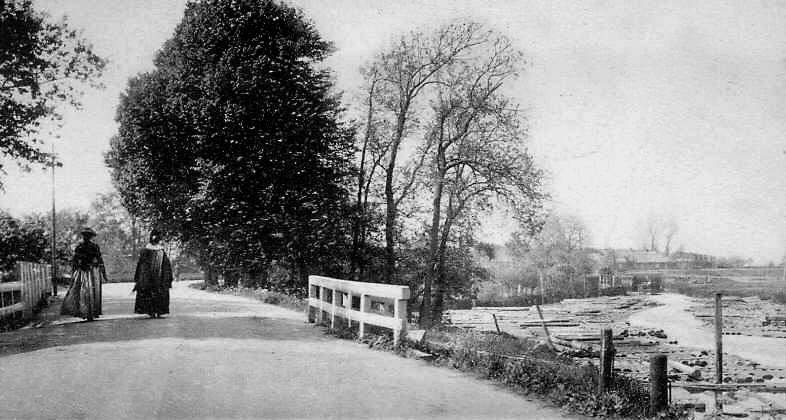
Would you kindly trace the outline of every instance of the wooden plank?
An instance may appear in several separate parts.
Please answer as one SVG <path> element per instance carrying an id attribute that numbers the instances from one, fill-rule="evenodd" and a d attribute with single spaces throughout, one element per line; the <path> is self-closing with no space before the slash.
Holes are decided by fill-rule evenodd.
<path id="1" fill-rule="evenodd" d="M 0 292 L 6 292 L 21 291 L 22 287 L 22 283 L 19 281 L 15 281 L 13 282 L 4 282 L 0 283 Z"/>
<path id="2" fill-rule="evenodd" d="M 320 276 L 311 275 L 309 278 L 309 284 L 318 285 L 346 293 L 354 292 L 354 294 L 364 294 L 377 297 L 385 297 L 395 299 L 409 299 L 410 295 L 410 291 L 408 286 L 393 285 L 374 283 L 359 282 L 343 280 Z"/>
<path id="3" fill-rule="evenodd" d="M 702 382 L 684 382 L 677 381 L 672 382 L 672 386 L 701 390 L 718 391 L 735 391 L 741 389 L 745 389 L 756 392 L 781 393 L 786 393 L 786 384 L 773 384 L 751 383 L 735 383 L 721 384 Z"/>
<path id="4" fill-rule="evenodd" d="M 317 308 L 321 311 L 331 311 L 335 310 L 335 315 L 347 319 L 351 319 L 355 321 L 393 329 L 403 328 L 407 322 L 403 319 L 398 319 L 392 316 L 388 316 L 369 312 L 363 312 L 338 306 L 332 307 L 330 303 L 314 298 L 309 298 L 309 305 L 313 307 Z"/>
<path id="5" fill-rule="evenodd" d="M 24 314 L 27 318 L 30 306 L 28 301 L 29 297 L 29 283 L 27 271 L 27 264 L 21 262 L 17 264 L 18 278 L 22 284 L 21 293 L 21 302 L 25 305 Z"/>
<path id="6" fill-rule="evenodd" d="M 1 308 L 0 309 L 0 316 L 4 316 L 25 310 L 25 304 L 22 302 L 20 302 L 15 304 Z"/>

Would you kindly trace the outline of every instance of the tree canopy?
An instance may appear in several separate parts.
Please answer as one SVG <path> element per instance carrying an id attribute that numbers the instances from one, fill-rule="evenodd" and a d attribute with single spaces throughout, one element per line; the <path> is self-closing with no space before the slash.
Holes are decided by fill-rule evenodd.
<path id="1" fill-rule="evenodd" d="M 41 149 L 42 140 L 40 131 L 46 122 L 56 123 L 60 120 L 59 107 L 65 105 L 79 107 L 81 94 L 80 85 L 100 86 L 96 81 L 101 75 L 106 62 L 93 53 L 91 45 L 75 30 L 69 27 L 66 22 L 52 23 L 44 13 L 34 10 L 30 0 L 1 0 L 0 5 L 0 157 L 9 158 L 28 168 L 30 164 L 50 163 L 52 156 Z M 0 172 L 4 168 L 0 161 Z"/>
<path id="2" fill-rule="evenodd" d="M 128 211 L 185 242 L 188 248 L 197 251 L 204 263 L 224 269 L 262 270 L 271 260 L 283 261 L 303 276 L 308 266 L 341 260 L 324 256 L 341 252 L 345 236 L 341 227 L 347 200 L 345 180 L 352 172 L 353 133 L 339 122 L 341 110 L 327 71 L 315 68 L 330 52 L 330 46 L 298 10 L 272 1 L 252 0 L 231 2 L 211 0 L 188 4 L 183 19 L 155 59 L 155 70 L 132 78 L 118 108 L 119 132 L 105 158 Z"/>
<path id="3" fill-rule="evenodd" d="M 17 261 L 31 261 L 35 262 L 42 261 L 47 257 L 47 250 L 48 240 L 46 232 L 42 229 L 38 227 L 28 225 L 6 213 L 0 210 L 0 272 L 12 269 Z"/>

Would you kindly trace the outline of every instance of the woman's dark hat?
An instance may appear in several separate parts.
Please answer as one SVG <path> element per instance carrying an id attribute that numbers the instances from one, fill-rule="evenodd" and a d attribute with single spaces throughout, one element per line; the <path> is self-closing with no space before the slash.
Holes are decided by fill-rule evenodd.
<path id="1" fill-rule="evenodd" d="M 91 228 L 89 227 L 85 227 L 81 230 L 81 234 L 84 235 L 97 236 L 96 232 Z"/>
<path id="2" fill-rule="evenodd" d="M 162 239 L 162 235 L 160 230 L 156 229 L 151 229 L 149 237 L 150 237 L 150 241 L 157 240 L 155 241 L 159 241 Z"/>

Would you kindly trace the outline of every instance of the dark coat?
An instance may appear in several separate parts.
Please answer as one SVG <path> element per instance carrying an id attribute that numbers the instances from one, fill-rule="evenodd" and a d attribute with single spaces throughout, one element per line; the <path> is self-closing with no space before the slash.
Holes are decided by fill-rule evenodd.
<path id="1" fill-rule="evenodd" d="M 155 249 L 145 248 L 141 250 L 138 264 L 136 270 L 134 279 L 135 283 L 134 290 L 139 291 L 167 288 L 171 288 L 173 277 L 171 265 L 169 260 L 163 249 Z"/>
<path id="2" fill-rule="evenodd" d="M 98 245 L 94 243 L 85 241 L 80 243 L 75 249 L 71 264 L 73 270 L 77 270 L 88 271 L 93 268 L 99 267 L 103 270 L 104 264 L 102 258 L 100 249 Z"/>

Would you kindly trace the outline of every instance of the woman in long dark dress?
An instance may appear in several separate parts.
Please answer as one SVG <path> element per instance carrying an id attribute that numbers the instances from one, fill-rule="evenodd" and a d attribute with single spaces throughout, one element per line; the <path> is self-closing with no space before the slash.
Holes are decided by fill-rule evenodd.
<path id="1" fill-rule="evenodd" d="M 134 312 L 140 314 L 146 314 L 153 318 L 159 318 L 162 314 L 169 314 L 169 292 L 173 278 L 171 264 L 160 242 L 161 236 L 159 231 L 153 230 L 150 235 L 149 243 L 141 251 L 135 274 L 135 285 L 133 290 L 137 292 Z"/>
<path id="2" fill-rule="evenodd" d="M 102 283 L 106 281 L 106 274 L 99 246 L 91 241 L 96 235 L 94 230 L 88 227 L 81 231 L 83 241 L 76 247 L 72 260 L 72 283 L 64 299 L 61 309 L 61 314 L 75 316 L 91 321 L 99 317 L 102 313 Z"/>

